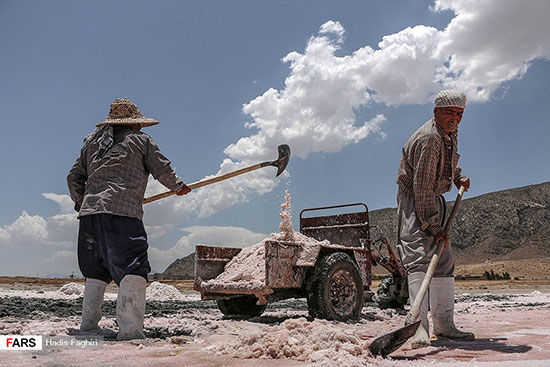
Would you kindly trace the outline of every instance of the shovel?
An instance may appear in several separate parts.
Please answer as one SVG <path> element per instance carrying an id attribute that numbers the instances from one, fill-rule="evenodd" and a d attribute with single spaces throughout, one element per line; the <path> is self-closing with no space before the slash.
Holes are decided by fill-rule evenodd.
<path id="1" fill-rule="evenodd" d="M 419 316 L 421 305 L 438 263 L 440 257 L 446 244 L 438 244 L 438 250 L 433 256 L 431 260 L 426 273 L 414 302 L 406 318 L 405 326 L 401 328 L 377 338 L 373 341 L 369 347 L 370 352 L 374 355 L 380 355 L 384 357 L 401 347 L 407 340 L 415 334 L 422 320 L 417 320 Z M 444 232 L 448 234 L 460 206 L 461 201 L 465 188 L 461 186 L 451 213 L 444 228 Z"/>
<path id="2" fill-rule="evenodd" d="M 274 161 L 269 161 L 256 164 L 218 176 L 189 184 L 188 186 L 193 189 L 215 183 L 221 181 L 261 168 L 268 166 L 273 166 L 277 167 L 276 177 L 280 175 L 285 170 L 290 158 L 290 147 L 285 144 L 278 146 L 278 159 Z M 144 204 L 177 194 L 173 191 L 168 191 L 143 199 L 142 204 Z"/>

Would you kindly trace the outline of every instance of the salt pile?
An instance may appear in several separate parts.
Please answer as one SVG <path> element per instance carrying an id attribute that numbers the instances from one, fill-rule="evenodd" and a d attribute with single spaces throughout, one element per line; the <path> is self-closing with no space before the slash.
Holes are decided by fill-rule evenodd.
<path id="1" fill-rule="evenodd" d="M 356 365 L 365 365 L 373 360 L 368 351 L 368 342 L 364 339 L 369 338 L 350 324 L 343 328 L 335 327 L 334 322 L 316 319 L 310 322 L 303 317 L 295 319 L 288 319 L 277 326 L 267 327 L 263 330 L 251 331 L 245 330 L 234 343 L 219 343 L 206 348 L 220 354 L 226 354 L 239 358 L 262 358 L 279 359 L 288 358 L 300 361 L 313 362 L 317 365 L 326 366 L 341 365 L 345 366 Z"/>
<path id="2" fill-rule="evenodd" d="M 146 290 L 146 299 L 149 300 L 165 301 L 172 300 L 179 300 L 181 297 L 181 292 L 175 287 L 171 285 L 161 283 L 155 281 L 148 286 Z"/>
<path id="3" fill-rule="evenodd" d="M 243 249 L 227 263 L 222 273 L 214 279 L 202 284 L 208 286 L 222 287 L 226 289 L 236 288 L 241 289 L 260 289 L 265 287 L 265 238 L 264 240 L 252 246 Z"/>
<path id="4" fill-rule="evenodd" d="M 280 215 L 282 220 L 279 226 L 281 233 L 272 233 L 269 237 L 254 245 L 244 248 L 225 265 L 223 272 L 214 279 L 203 282 L 202 286 L 206 287 L 228 289 L 263 289 L 266 285 L 265 260 L 265 242 L 270 240 L 293 241 L 302 243 L 302 246 L 317 245 L 321 244 L 321 242 L 294 231 L 292 225 L 292 215 L 291 210 L 290 195 L 287 190 L 285 193 L 285 201 L 281 206 L 281 210 Z"/>
<path id="5" fill-rule="evenodd" d="M 72 282 L 64 285 L 58 291 L 66 295 L 74 295 L 78 296 L 83 295 L 84 289 L 84 285 L 77 283 Z"/>

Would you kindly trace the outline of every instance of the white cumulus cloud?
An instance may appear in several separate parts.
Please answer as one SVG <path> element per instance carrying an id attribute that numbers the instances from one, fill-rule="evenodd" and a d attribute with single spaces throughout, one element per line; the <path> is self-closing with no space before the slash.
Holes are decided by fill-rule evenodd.
<path id="1" fill-rule="evenodd" d="M 45 218 L 39 215 L 30 215 L 25 211 L 12 223 L 0 228 L 0 247 L 25 247 L 29 248 L 38 247 L 67 247 L 76 246 L 77 230 L 78 227 L 77 214 L 72 207 L 68 205 L 68 201 L 72 202 L 68 195 L 59 195 L 50 193 L 46 193 L 42 195 L 48 199 L 55 201 L 59 206 L 59 212 L 52 216 Z"/>
<path id="2" fill-rule="evenodd" d="M 71 198 L 67 195 L 63 194 L 47 193 L 43 193 L 42 196 L 57 203 L 59 207 L 60 212 L 63 213 L 74 213 L 74 203 Z"/>
<path id="3" fill-rule="evenodd" d="M 337 37 L 340 42 L 344 40 L 343 39 L 345 31 L 344 27 L 338 22 L 337 22 L 330 20 L 325 23 L 321 26 L 319 30 L 319 34 L 331 34 Z"/>
<path id="4" fill-rule="evenodd" d="M 13 223 L 0 227 L 0 249 L 4 249 L 4 256 L 0 257 L 0 269 L 3 275 L 39 275 L 44 276 L 48 274 L 67 275 L 73 272 L 78 273 L 76 253 L 78 222 L 76 218 L 76 213 L 69 204 L 70 198 L 66 195 L 62 195 L 46 193 L 42 196 L 59 204 L 59 212 L 50 217 L 43 217 L 39 215 L 31 215 L 24 211 Z"/>
<path id="5" fill-rule="evenodd" d="M 11 224 L 4 226 L 0 235 L 1 240 L 2 238 L 2 245 L 8 246 L 31 246 L 37 244 L 44 243 L 48 237 L 47 224 L 46 220 L 39 215 L 31 216 L 24 210 L 21 215 Z"/>
<path id="6" fill-rule="evenodd" d="M 446 62 L 439 71 L 438 76 L 440 82 L 445 85 L 464 90 L 472 100 L 486 101 L 507 81 L 522 77 L 532 61 L 538 58 L 550 59 L 550 26 L 547 18 L 550 13 L 550 2 L 546 0 L 528 0 L 524 1 L 508 0 L 488 0 L 476 1 L 438 0 L 434 6 L 437 11 L 452 10 L 456 15 L 442 33 L 436 57 Z"/>

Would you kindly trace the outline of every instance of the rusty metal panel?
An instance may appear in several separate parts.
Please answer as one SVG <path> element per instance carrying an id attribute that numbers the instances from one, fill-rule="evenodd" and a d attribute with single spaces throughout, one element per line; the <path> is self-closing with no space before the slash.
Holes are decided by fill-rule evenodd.
<path id="1" fill-rule="evenodd" d="M 241 248 L 233 248 L 213 246 L 209 246 L 198 244 L 196 247 L 196 253 L 195 258 L 202 259 L 221 259 L 226 260 L 227 263 L 230 260 L 242 250 Z"/>
<path id="2" fill-rule="evenodd" d="M 322 216 L 305 218 L 301 218 L 301 224 L 304 227 L 329 226 L 343 225 L 350 224 L 364 223 L 368 223 L 368 212 L 358 212 L 359 213 L 336 214 L 338 215 Z"/>
<path id="3" fill-rule="evenodd" d="M 239 295 L 246 294 L 263 295 L 273 293 L 273 291 L 269 286 L 264 286 L 257 288 L 251 288 L 243 287 L 237 284 L 227 283 L 229 284 L 214 284 L 204 285 L 200 287 L 201 294 L 226 294 Z"/>
<path id="4" fill-rule="evenodd" d="M 315 266 L 318 257 L 321 250 L 322 245 L 308 244 L 307 246 L 301 243 L 297 243 L 300 245 L 300 250 L 298 254 L 298 257 L 296 261 L 296 266 L 307 267 L 311 267 Z"/>
<path id="5" fill-rule="evenodd" d="M 266 255 L 266 284 L 271 288 L 297 288 L 301 287 L 305 277 L 306 268 L 295 266 L 302 248 L 299 244 L 290 242 L 274 241 L 266 241 L 265 245 Z"/>
<path id="6" fill-rule="evenodd" d="M 327 240 L 331 243 L 351 247 L 363 247 L 360 240 L 364 238 L 365 246 L 370 247 L 370 230 L 368 212 L 368 207 L 364 204 L 358 203 L 356 204 L 351 204 L 317 208 L 305 209 L 300 214 L 300 232 L 307 236 L 314 238 L 320 241 Z M 364 211 L 324 216 L 308 217 L 303 216 L 305 212 L 332 210 L 356 206 L 364 208 Z"/>

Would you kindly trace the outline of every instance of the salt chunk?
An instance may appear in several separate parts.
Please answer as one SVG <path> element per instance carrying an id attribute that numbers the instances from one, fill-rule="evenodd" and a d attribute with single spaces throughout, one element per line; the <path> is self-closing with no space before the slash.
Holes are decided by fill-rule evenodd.
<path id="1" fill-rule="evenodd" d="M 77 283 L 72 282 L 64 285 L 58 291 L 66 295 L 83 295 L 84 289 L 84 285 Z"/>
<path id="2" fill-rule="evenodd" d="M 529 294 L 532 297 L 537 298 L 542 296 L 544 294 L 537 290 L 536 290 Z"/>
<path id="3" fill-rule="evenodd" d="M 181 292 L 175 287 L 171 285 L 161 283 L 155 281 L 148 286 L 146 290 L 146 299 L 149 300 L 167 301 L 168 300 L 179 300 L 181 296 Z"/>
<path id="4" fill-rule="evenodd" d="M 288 241 L 294 241 L 294 231 L 292 225 L 292 206 L 290 202 L 290 195 L 287 189 L 285 192 L 285 202 L 281 206 L 281 210 L 280 214 L 282 221 L 279 226 L 281 234 L 281 240 Z"/>

